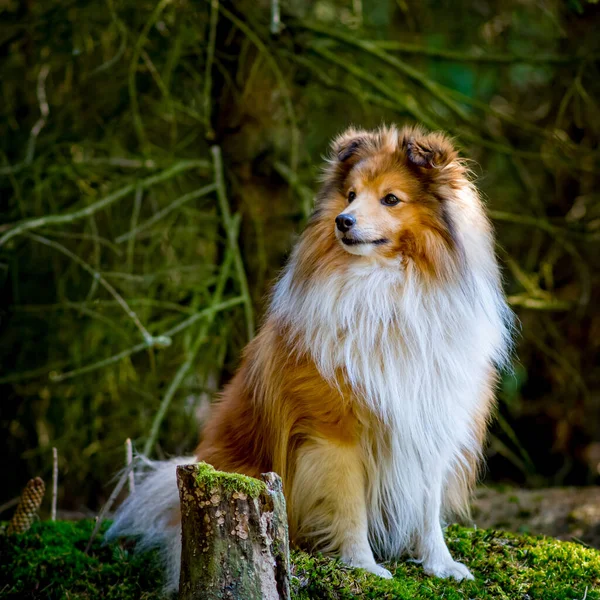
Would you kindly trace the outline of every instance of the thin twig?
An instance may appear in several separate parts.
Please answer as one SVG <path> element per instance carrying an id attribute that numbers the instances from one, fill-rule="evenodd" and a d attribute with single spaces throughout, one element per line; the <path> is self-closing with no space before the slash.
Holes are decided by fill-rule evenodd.
<path id="1" fill-rule="evenodd" d="M 75 164 L 106 165 L 113 166 L 125 169 L 140 169 L 138 168 L 152 169 L 159 168 L 159 166 L 154 160 L 148 159 L 143 160 L 124 157 L 107 157 L 105 158 L 82 158 L 84 159 L 74 161 Z"/>
<path id="2" fill-rule="evenodd" d="M 289 186 L 297 192 L 301 199 L 302 203 L 302 209 L 305 220 L 309 218 L 313 210 L 314 202 L 314 193 L 310 188 L 302 184 L 297 174 L 291 171 L 288 166 L 283 163 L 276 161 L 274 165 L 275 170 L 285 179 Z"/>
<path id="3" fill-rule="evenodd" d="M 271 0 L 271 12 L 270 29 L 270 33 L 275 36 L 279 35 L 281 30 L 281 24 L 280 9 L 279 0 Z"/>
<path id="4" fill-rule="evenodd" d="M 534 226 L 545 231 L 553 236 L 553 240 L 564 248 L 564 249 L 571 257 L 575 268 L 579 274 L 581 285 L 579 304 L 582 307 L 588 304 L 591 296 L 591 279 L 589 267 L 583 259 L 580 252 L 572 242 L 568 239 L 566 234 L 578 234 L 553 225 L 542 218 L 499 211 L 489 211 L 490 216 L 495 220 L 505 221 L 518 224 Z"/>
<path id="5" fill-rule="evenodd" d="M 46 123 L 49 115 L 49 105 L 47 101 L 45 86 L 46 79 L 51 68 L 47 65 L 43 65 L 40 69 L 38 76 L 36 91 L 37 95 L 40 112 L 40 116 L 31 130 L 27 146 L 25 160 L 25 164 L 31 164 L 34 158 L 36 142 L 39 135 Z"/>
<path id="6" fill-rule="evenodd" d="M 237 277 L 240 288 L 241 294 L 244 298 L 245 315 L 247 327 L 247 336 L 250 341 L 254 336 L 254 317 L 251 297 L 249 291 L 245 270 L 237 238 L 236 232 L 227 197 L 224 178 L 222 160 L 220 147 L 215 145 L 211 149 L 213 158 L 215 182 L 217 190 L 218 201 L 227 235 L 229 249 L 230 247 L 233 252 L 233 258 Z"/>
<path id="7" fill-rule="evenodd" d="M 335 30 L 319 24 L 302 22 L 298 24 L 301 27 L 357 47 L 374 56 L 393 67 L 397 70 L 418 83 L 432 94 L 465 122 L 469 122 L 469 116 L 460 105 L 452 100 L 448 95 L 444 93 L 444 87 L 426 76 L 422 72 L 394 56 L 387 53 L 375 44 L 371 42 L 363 40 L 353 35 L 347 35 L 343 32 Z"/>
<path id="8" fill-rule="evenodd" d="M 548 299 L 535 297 L 531 297 L 524 295 L 509 295 L 507 299 L 510 305 L 534 310 L 545 311 L 553 311 L 557 312 L 564 311 L 568 311 L 573 309 L 573 303 L 568 301 L 562 301 L 554 298 Z"/>
<path id="9" fill-rule="evenodd" d="M 183 160 L 157 174 L 137 182 L 129 184 L 93 203 L 81 209 L 69 213 L 58 215 L 50 215 L 25 220 L 15 224 L 0 238 L 0 247 L 14 237 L 28 231 L 42 227 L 70 223 L 89 216 L 115 203 L 134 191 L 139 186 L 144 190 L 156 184 L 169 179 L 182 172 L 195 168 L 206 168 L 206 161 L 200 160 Z"/>
<path id="10" fill-rule="evenodd" d="M 274 74 L 283 97 L 285 107 L 290 125 L 291 134 L 290 165 L 291 170 L 295 172 L 297 170 L 299 154 L 300 136 L 296 117 L 291 95 L 282 72 L 277 62 L 258 35 L 245 23 L 224 7 L 220 6 L 220 12 L 244 33 L 246 36 L 257 48 L 264 56 Z"/>
<path id="11" fill-rule="evenodd" d="M 579 307 L 585 306 L 589 303 L 591 295 L 591 279 L 590 270 L 580 253 L 573 243 L 567 238 L 567 234 L 577 235 L 577 232 L 573 232 L 553 225 L 544 219 L 530 216 L 504 212 L 495 210 L 490 210 L 489 214 L 494 220 L 503 221 L 536 227 L 546 232 L 551 235 L 553 240 L 563 248 L 571 257 L 573 265 L 578 272 L 581 285 L 581 290 L 579 293 Z"/>
<path id="12" fill-rule="evenodd" d="M 115 24 L 121 35 L 121 42 L 114 56 L 93 70 L 90 75 L 92 76 L 100 72 L 110 69 L 121 57 L 125 53 L 127 38 L 127 29 L 123 23 L 118 19 L 112 0 L 107 0 L 108 7 L 113 21 Z"/>
<path id="13" fill-rule="evenodd" d="M 31 313 L 52 311 L 69 310 L 79 310 L 86 308 L 107 306 L 109 307 L 118 306 L 117 302 L 113 300 L 101 299 L 95 299 L 90 302 L 76 302 L 66 301 L 61 303 L 47 304 L 16 305 L 9 308 L 16 312 L 27 312 Z M 189 314 L 195 314 L 193 308 L 172 302 L 156 300 L 151 298 L 129 298 L 127 302 L 131 305 L 138 305 L 147 306 Z M 0 382 L 4 381 L 0 378 Z"/>
<path id="14" fill-rule="evenodd" d="M 41 377 L 47 378 L 49 371 L 54 371 L 57 369 L 61 369 L 68 366 L 69 362 L 65 360 L 61 361 L 58 361 L 54 363 L 48 364 L 38 368 L 9 374 L 0 378 L 0 384 L 14 383 L 16 382 L 32 380 Z"/>
<path id="15" fill-rule="evenodd" d="M 499 454 L 508 460 L 525 475 L 529 476 L 533 474 L 528 468 L 526 464 L 501 438 L 494 434 L 490 434 L 490 449 Z"/>
<path id="16" fill-rule="evenodd" d="M 144 126 L 141 118 L 137 94 L 136 75 L 140 56 L 150 30 L 160 15 L 160 14 L 172 0 L 160 0 L 155 7 L 150 17 L 144 26 L 133 48 L 133 53 L 130 65 L 128 82 L 131 107 L 133 118 L 133 124 L 142 150 L 145 150 L 147 143 Z"/>
<path id="17" fill-rule="evenodd" d="M 52 521 L 56 521 L 57 503 L 58 477 L 58 458 L 57 447 L 52 447 L 53 461 L 52 489 L 51 519 Z"/>
<path id="18" fill-rule="evenodd" d="M 169 346 L 172 341 L 164 336 L 160 336 L 155 338 L 150 334 L 142 323 L 137 315 L 120 294 L 116 290 L 99 272 L 94 269 L 87 263 L 64 246 L 54 241 L 32 233 L 28 233 L 24 235 L 33 240 L 55 249 L 64 254 L 83 268 L 109 292 L 132 320 L 141 333 L 148 347 L 161 346 Z"/>
<path id="19" fill-rule="evenodd" d="M 533 52 L 528 55 L 522 55 L 482 52 L 481 53 L 456 51 L 445 49 L 435 48 L 392 40 L 369 40 L 369 43 L 373 44 L 384 50 L 390 50 L 405 54 L 409 54 L 459 62 L 491 63 L 510 64 L 516 63 L 539 64 L 568 64 L 582 62 L 586 60 L 598 60 L 599 56 L 555 55 Z"/>
<path id="20" fill-rule="evenodd" d="M 554 145 L 562 146 L 572 152 L 582 150 L 570 140 L 564 140 L 557 136 L 554 130 L 546 129 L 496 109 L 488 103 L 479 100 L 459 91 L 442 85 L 429 79 L 434 88 L 429 88 L 426 84 L 427 77 L 423 75 L 419 76 L 419 72 L 399 61 L 381 50 L 373 52 L 374 46 L 382 49 L 387 46 L 386 42 L 378 43 L 364 40 L 361 47 L 368 52 L 372 53 L 385 62 L 404 72 L 435 94 L 440 100 L 444 101 L 440 94 L 453 98 L 460 103 L 469 104 L 474 107 L 522 129 L 529 131 L 542 138 L 551 139 Z M 494 148 L 488 140 L 484 140 L 487 146 L 507 154 L 513 157 L 517 156 L 534 158 L 530 153 L 523 151 L 511 150 L 509 146 L 496 143 Z M 457 111 L 459 105 L 452 101 L 451 103 L 446 102 L 447 106 L 460 115 Z M 353 43 L 340 33 L 337 37 L 348 43 Z M 580 161 L 576 161 L 580 168 L 588 170 Z M 478 136 L 470 135 L 472 140 L 478 141 Z M 581 57 L 582 65 L 587 58 Z"/>
<path id="21" fill-rule="evenodd" d="M 0 514 L 18 504 L 20 499 L 20 495 L 0 505 Z"/>
<path id="22" fill-rule="evenodd" d="M 133 451 L 131 439 L 127 437 L 125 444 L 125 449 L 126 467 L 129 468 L 133 461 Z M 130 470 L 128 477 L 128 485 L 129 493 L 132 494 L 135 490 L 135 479 L 133 470 Z"/>
<path id="23" fill-rule="evenodd" d="M 552 235 L 560 234 L 561 235 L 570 234 L 577 235 L 577 232 L 572 232 L 567 229 L 555 226 L 550 223 L 542 217 L 531 216 L 527 215 L 494 210 L 487 211 L 488 213 L 493 220 L 531 226 L 541 229 Z"/>
<path id="24" fill-rule="evenodd" d="M 161 93 L 167 102 L 169 106 L 168 114 L 172 117 L 173 113 L 171 101 L 171 97 L 168 89 L 151 59 L 147 52 L 144 50 L 141 51 L 141 56 L 144 62 Z M 165 118 L 169 118 L 166 114 Z"/>
<path id="25" fill-rule="evenodd" d="M 205 342 L 208 330 L 212 322 L 213 317 L 209 317 L 201 326 L 192 345 L 187 354 L 187 358 L 178 370 L 166 391 L 152 424 L 150 433 L 143 450 L 143 455 L 147 457 L 150 456 L 157 438 L 160 427 L 172 400 L 192 365 L 201 346 Z M 230 246 L 227 251 L 211 304 L 212 307 L 218 305 L 222 296 L 224 288 L 229 276 L 231 265 L 235 258 L 235 249 Z M 233 231 L 237 236 L 237 231 L 239 227 L 239 214 L 232 219 L 232 227 Z"/>
<path id="26" fill-rule="evenodd" d="M 439 101 L 459 117 L 462 122 L 469 124 L 471 120 L 470 115 L 466 112 L 461 104 L 455 100 L 452 90 L 433 80 L 417 69 L 396 57 L 384 51 L 373 42 L 359 39 L 355 36 L 317 23 L 295 22 L 298 27 L 321 34 L 349 45 L 357 47 L 392 67 L 427 90 Z M 539 153 L 520 150 L 481 137 L 469 130 L 454 125 L 454 131 L 459 133 L 466 138 L 505 154 L 521 156 L 525 158 L 539 158 Z"/>
<path id="27" fill-rule="evenodd" d="M 86 306 L 86 302 L 78 303 L 79 305 L 78 312 L 83 316 L 87 316 L 100 322 L 105 324 L 127 340 L 130 340 L 130 332 L 119 323 L 112 319 Z M 93 305 L 93 301 L 89 303 Z"/>
<path id="28" fill-rule="evenodd" d="M 407 112 L 410 114 L 416 114 L 421 108 L 415 99 L 412 95 L 407 95 L 404 100 L 406 107 L 398 102 L 396 98 L 392 100 L 371 92 L 359 83 L 353 84 L 354 78 L 346 78 L 343 80 L 335 80 L 330 77 L 329 74 L 318 65 L 310 61 L 304 56 L 282 50 L 281 54 L 303 66 L 310 69 L 315 78 L 327 87 L 337 92 L 344 91 L 348 92 L 351 96 L 357 98 L 371 106 L 378 106 L 391 110 L 404 116 Z"/>
<path id="29" fill-rule="evenodd" d="M 203 96 L 203 100 L 205 133 L 206 139 L 211 141 L 215 139 L 215 133 L 212 127 L 211 117 L 212 101 L 211 95 L 212 89 L 212 70 L 214 59 L 216 40 L 216 35 L 218 20 L 219 4 L 219 0 L 211 0 L 209 35 L 205 68 L 205 72 Z"/>
<path id="30" fill-rule="evenodd" d="M 28 165 L 24 162 L 20 162 L 12 165 L 7 165 L 0 168 L 0 176 L 4 176 L 13 175 L 25 169 Z"/>
<path id="31" fill-rule="evenodd" d="M 99 242 L 97 240 L 99 233 L 94 214 L 89 216 L 91 217 L 88 218 L 92 232 L 92 236 L 95 238 L 93 242 L 94 248 L 93 257 L 96 271 L 100 271 L 101 257 L 101 250 Z M 94 277 L 88 293 L 85 300 L 89 301 L 92 300 L 96 293 L 98 285 L 98 279 Z"/>
<path id="32" fill-rule="evenodd" d="M 405 90 L 398 90 L 391 88 L 379 77 L 361 68 L 355 63 L 345 60 L 338 54 L 329 51 L 325 48 L 316 44 L 311 44 L 310 48 L 327 60 L 341 67 L 356 78 L 359 78 L 367 82 L 391 101 L 398 105 L 399 108 L 407 112 L 416 119 L 432 129 L 436 129 L 440 127 L 432 118 L 423 112 L 423 106 L 419 104 L 412 94 Z"/>
<path id="33" fill-rule="evenodd" d="M 132 355 L 150 348 L 149 343 L 143 342 L 126 349 L 118 353 L 96 362 L 68 372 L 62 373 L 50 372 L 49 379 L 53 382 L 60 382 L 116 363 Z M 238 296 L 224 301 L 213 307 L 209 307 L 197 313 L 186 319 L 177 325 L 164 332 L 163 336 L 170 338 L 202 319 L 210 317 L 214 314 L 244 303 L 244 296 Z"/>
<path id="34" fill-rule="evenodd" d="M 518 451 L 521 459 L 526 467 L 526 472 L 530 474 L 536 471 L 535 465 L 526 449 L 519 439 L 516 433 L 502 414 L 498 411 L 496 418 L 499 425 L 509 440 L 511 441 Z"/>
<path id="35" fill-rule="evenodd" d="M 146 51 L 142 50 L 141 55 L 151 75 L 158 87 L 167 105 L 167 109 L 164 113 L 163 118 L 169 122 L 171 126 L 171 140 L 173 144 L 177 138 L 177 120 L 175 117 L 175 105 L 166 84 Z"/>
<path id="36" fill-rule="evenodd" d="M 40 233 L 47 236 L 53 236 L 66 239 L 80 240 L 84 240 L 99 244 L 109 249 L 118 256 L 122 256 L 122 251 L 118 246 L 109 240 L 98 235 L 83 233 L 57 231 L 41 229 Z"/>
<path id="37" fill-rule="evenodd" d="M 562 346 L 560 346 L 560 342 L 554 346 L 548 344 L 541 336 L 535 335 L 525 329 L 524 332 L 527 342 L 528 341 L 536 347 L 560 367 L 569 380 L 579 389 L 585 401 L 590 395 L 589 390 L 584 378 L 579 370 L 562 350 Z"/>
<path id="38" fill-rule="evenodd" d="M 88 554 L 90 550 L 94 540 L 100 529 L 103 521 L 106 515 L 112 506 L 117 497 L 121 491 L 134 467 L 138 460 L 138 457 L 134 457 L 136 458 L 124 469 L 118 482 L 109 497 L 107 501 L 103 506 L 100 512 L 96 518 L 96 522 L 93 530 L 85 549 L 85 554 Z"/>
<path id="39" fill-rule="evenodd" d="M 130 229 L 127 233 L 123 234 L 115 239 L 116 244 L 134 238 L 140 232 L 149 228 L 168 214 L 191 200 L 197 199 L 207 195 L 216 190 L 216 185 L 213 183 L 183 195 L 175 200 L 163 209 L 157 212 L 149 219 L 137 226 Z"/>
<path id="40" fill-rule="evenodd" d="M 130 223 L 130 231 L 134 230 L 137 226 L 140 212 L 143 195 L 143 188 L 138 187 L 135 192 L 133 208 Z M 136 239 L 133 235 L 128 241 L 127 248 L 127 257 L 126 262 L 128 273 L 133 273 L 134 252 Z"/>

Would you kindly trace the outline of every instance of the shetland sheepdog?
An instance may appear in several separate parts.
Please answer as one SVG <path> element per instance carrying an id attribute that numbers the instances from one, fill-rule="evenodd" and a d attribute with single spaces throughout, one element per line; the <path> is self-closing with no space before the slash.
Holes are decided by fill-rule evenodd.
<path id="1" fill-rule="evenodd" d="M 372 131 L 350 128 L 333 141 L 314 212 L 273 289 L 266 319 L 258 335 L 246 346 L 240 368 L 213 407 L 194 456 L 153 463 L 143 482 L 119 509 L 108 537 L 136 535 L 142 548 L 161 547 L 168 570 L 168 590 L 177 588 L 180 557 L 180 520 L 175 465 L 204 460 L 218 469 L 254 476 L 273 470 L 282 477 L 287 501 L 291 541 L 298 545 L 339 556 L 346 563 L 387 578 L 392 574 L 377 563 L 410 554 L 428 574 L 460 580 L 474 578 L 465 565 L 453 559 L 445 543 L 442 524 L 447 517 L 468 514 L 469 495 L 476 479 L 487 423 L 492 409 L 498 368 L 508 361 L 512 317 L 503 294 L 492 229 L 464 162 L 446 136 L 412 127 L 399 129 L 393 126 Z"/>

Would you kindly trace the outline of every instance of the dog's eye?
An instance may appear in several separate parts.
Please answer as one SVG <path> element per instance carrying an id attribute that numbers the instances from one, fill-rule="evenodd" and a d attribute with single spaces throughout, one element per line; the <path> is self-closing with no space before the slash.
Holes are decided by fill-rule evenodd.
<path id="1" fill-rule="evenodd" d="M 356 194 L 354 191 L 350 191 L 348 194 L 348 202 L 350 203 L 356 198 Z"/>
<path id="2" fill-rule="evenodd" d="M 393 206 L 397 205 L 400 201 L 401 200 L 394 195 L 392 194 L 388 194 L 383 198 L 381 199 L 381 203 L 386 206 Z"/>

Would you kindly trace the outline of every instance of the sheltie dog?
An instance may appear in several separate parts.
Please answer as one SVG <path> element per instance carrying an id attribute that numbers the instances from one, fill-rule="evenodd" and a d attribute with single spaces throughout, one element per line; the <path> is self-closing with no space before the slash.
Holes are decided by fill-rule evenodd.
<path id="1" fill-rule="evenodd" d="M 118 511 L 108 537 L 136 535 L 142 548 L 161 546 L 168 569 L 168 590 L 178 586 L 180 551 L 180 517 L 175 465 L 204 460 L 218 469 L 254 476 L 273 470 L 282 477 L 287 501 L 291 541 L 298 545 L 336 555 L 347 563 L 387 578 L 392 575 L 376 561 L 397 559 L 406 553 L 422 564 L 426 573 L 460 580 L 474 578 L 466 566 L 452 558 L 443 538 L 442 522 L 450 516 L 468 514 L 469 494 L 476 478 L 487 424 L 493 405 L 497 370 L 508 360 L 512 317 L 503 294 L 490 223 L 464 163 L 446 136 L 412 127 L 398 128 L 391 126 L 372 131 L 350 128 L 333 141 L 315 210 L 274 287 L 266 319 L 258 335 L 246 347 L 239 369 L 214 406 L 194 456 L 154 463 L 142 483 Z"/>

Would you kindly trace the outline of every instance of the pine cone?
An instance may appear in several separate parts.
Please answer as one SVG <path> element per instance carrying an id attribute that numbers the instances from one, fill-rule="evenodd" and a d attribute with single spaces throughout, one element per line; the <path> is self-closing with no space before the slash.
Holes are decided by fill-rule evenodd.
<path id="1" fill-rule="evenodd" d="M 7 529 L 7 534 L 16 534 L 23 533 L 30 528 L 36 516 L 42 501 L 45 491 L 45 486 L 44 482 L 39 476 L 28 481 L 22 493 L 19 503 Z"/>

